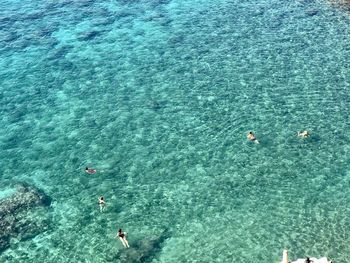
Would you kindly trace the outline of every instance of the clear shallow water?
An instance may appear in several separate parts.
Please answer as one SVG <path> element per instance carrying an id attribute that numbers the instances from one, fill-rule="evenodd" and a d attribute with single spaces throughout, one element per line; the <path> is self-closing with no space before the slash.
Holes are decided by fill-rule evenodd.
<path id="1" fill-rule="evenodd" d="M 350 256 L 348 226 L 350 217 L 349 202 L 349 92 L 349 19 L 346 15 L 323 2 L 245 1 L 130 1 L 84 1 L 5 1 L 0 4 L 0 79 L 1 119 L 0 132 L 1 156 L 0 177 L 3 194 L 12 191 L 14 182 L 23 181 L 35 184 L 53 198 L 52 209 L 32 215 L 50 219 L 50 229 L 34 238 L 20 242 L 14 240 L 11 248 L 0 254 L 0 262 L 118 262 L 119 254 L 124 249 L 114 235 L 119 227 L 127 231 L 130 245 L 134 246 L 143 240 L 153 240 L 167 230 L 164 242 L 159 242 L 159 248 L 145 253 L 146 262 L 279 262 L 284 247 L 290 249 L 291 258 L 325 255 L 337 262 L 344 262 Z M 100 214 L 96 203 L 99 195 L 104 195 L 108 204 L 106 213 Z M 262 143 L 258 145 L 248 143 L 244 135 L 252 129 Z M 296 131 L 309 129 L 313 136 L 307 140 L 296 139 Z M 96 167 L 100 172 L 89 176 L 83 172 L 85 166 Z"/>

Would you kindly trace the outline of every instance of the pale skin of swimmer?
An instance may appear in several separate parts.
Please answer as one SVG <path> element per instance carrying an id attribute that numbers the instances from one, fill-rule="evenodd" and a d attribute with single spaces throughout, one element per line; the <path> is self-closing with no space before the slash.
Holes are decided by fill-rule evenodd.
<path id="1" fill-rule="evenodd" d="M 98 200 L 98 201 L 100 208 L 100 212 L 103 212 L 105 209 L 106 203 L 103 196 L 100 196 Z"/>
<path id="2" fill-rule="evenodd" d="M 86 167 L 85 170 L 86 173 L 91 174 L 95 174 L 97 172 L 96 169 Z"/>
<path id="3" fill-rule="evenodd" d="M 247 139 L 254 142 L 258 144 L 259 142 L 256 138 L 254 134 L 252 134 L 254 133 L 250 131 L 247 135 Z"/>
<path id="4" fill-rule="evenodd" d="M 299 137 L 306 138 L 310 136 L 310 133 L 306 130 L 302 131 L 299 131 L 298 134 Z"/>

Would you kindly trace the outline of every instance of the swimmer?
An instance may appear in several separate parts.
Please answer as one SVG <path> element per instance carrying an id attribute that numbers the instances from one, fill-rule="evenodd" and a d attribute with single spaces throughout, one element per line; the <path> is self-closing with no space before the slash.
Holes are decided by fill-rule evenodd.
<path id="1" fill-rule="evenodd" d="M 96 169 L 86 167 L 85 170 L 86 173 L 91 174 L 95 174 L 97 172 Z"/>
<path id="2" fill-rule="evenodd" d="M 106 203 L 103 196 L 100 196 L 98 199 L 98 203 L 100 207 L 100 212 L 103 212 L 105 209 Z"/>
<path id="3" fill-rule="evenodd" d="M 302 131 L 298 131 L 298 137 L 306 138 L 310 136 L 310 133 L 306 130 Z"/>
<path id="4" fill-rule="evenodd" d="M 119 229 L 118 234 L 117 234 L 122 243 L 124 247 L 128 248 L 129 246 L 128 241 L 126 239 L 126 232 L 123 232 L 122 229 Z"/>
<path id="5" fill-rule="evenodd" d="M 247 135 L 247 139 L 251 141 L 257 143 L 255 144 L 259 144 L 259 141 L 258 141 L 253 133 L 253 132 L 250 131 Z"/>

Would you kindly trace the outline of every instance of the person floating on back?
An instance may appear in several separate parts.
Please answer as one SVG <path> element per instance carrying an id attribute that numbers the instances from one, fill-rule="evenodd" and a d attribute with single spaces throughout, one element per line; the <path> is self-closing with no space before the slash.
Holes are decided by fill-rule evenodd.
<path id="1" fill-rule="evenodd" d="M 259 142 L 256 138 L 252 131 L 250 131 L 247 135 L 247 139 L 257 144 L 259 144 Z"/>
<path id="2" fill-rule="evenodd" d="M 100 196 L 98 200 L 98 203 L 100 207 L 100 212 L 103 212 L 105 209 L 106 203 L 103 196 Z"/>
<path id="3" fill-rule="evenodd" d="M 86 167 L 85 170 L 86 173 L 90 174 L 94 174 L 98 171 L 95 169 Z"/>
<path id="4" fill-rule="evenodd" d="M 119 229 L 118 232 L 118 234 L 117 234 L 122 243 L 124 247 L 128 248 L 129 246 L 128 241 L 126 239 L 126 232 L 123 232 L 122 229 Z"/>
<path id="5" fill-rule="evenodd" d="M 306 138 L 310 136 L 310 133 L 306 130 L 302 131 L 298 131 L 298 137 L 305 138 Z"/>

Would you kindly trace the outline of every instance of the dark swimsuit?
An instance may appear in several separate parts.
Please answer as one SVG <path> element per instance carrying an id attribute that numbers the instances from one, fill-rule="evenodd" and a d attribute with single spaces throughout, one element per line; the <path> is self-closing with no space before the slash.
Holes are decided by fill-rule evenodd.
<path id="1" fill-rule="evenodd" d="M 124 238 L 125 237 L 124 233 L 118 233 L 118 235 L 120 238 Z"/>

